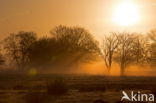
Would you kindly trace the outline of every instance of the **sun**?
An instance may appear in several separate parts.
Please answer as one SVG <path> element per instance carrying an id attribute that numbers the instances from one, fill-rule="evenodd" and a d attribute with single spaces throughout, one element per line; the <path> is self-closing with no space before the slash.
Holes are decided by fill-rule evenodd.
<path id="1" fill-rule="evenodd" d="M 139 9 L 137 5 L 132 2 L 125 1 L 127 2 L 124 2 L 120 4 L 116 7 L 114 12 L 113 21 L 119 25 L 124 26 L 128 26 L 136 24 L 140 19 Z"/>

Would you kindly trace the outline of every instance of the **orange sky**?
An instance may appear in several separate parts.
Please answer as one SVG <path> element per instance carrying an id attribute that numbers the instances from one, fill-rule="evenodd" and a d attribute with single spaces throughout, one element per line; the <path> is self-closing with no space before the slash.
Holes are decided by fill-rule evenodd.
<path id="1" fill-rule="evenodd" d="M 146 32 L 151 29 L 156 27 L 156 0 L 133 0 L 138 6 L 140 10 L 141 21 L 137 24 L 132 26 L 124 27 L 119 26 L 112 22 L 112 17 L 113 13 L 116 8 L 117 5 L 124 1 L 125 0 L 0 0 L 0 37 L 4 37 L 10 33 L 15 32 L 17 32 L 21 30 L 30 31 L 34 31 L 38 33 L 40 35 L 47 35 L 49 34 L 49 30 L 56 26 L 60 24 L 69 26 L 73 26 L 73 25 L 85 27 L 87 29 L 96 36 L 101 38 L 103 34 L 106 33 L 113 31 L 121 31 L 125 30 L 141 32 Z"/>

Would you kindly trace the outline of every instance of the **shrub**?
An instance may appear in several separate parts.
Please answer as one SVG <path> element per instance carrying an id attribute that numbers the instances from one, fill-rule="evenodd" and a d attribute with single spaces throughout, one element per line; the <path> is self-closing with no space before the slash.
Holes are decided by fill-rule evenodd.
<path id="1" fill-rule="evenodd" d="M 13 89 L 16 90 L 21 90 L 25 89 L 25 86 L 21 84 L 18 84 L 14 86 Z"/>
<path id="2" fill-rule="evenodd" d="M 45 98 L 44 99 L 45 95 L 44 94 L 36 92 L 30 92 L 30 90 L 26 96 L 26 103 L 43 103 Z"/>
<path id="3" fill-rule="evenodd" d="M 47 85 L 47 93 L 50 95 L 62 95 L 68 91 L 68 89 L 66 83 L 61 79 L 57 79 L 55 80 L 54 81 L 54 82 L 49 84 L 48 82 Z"/>

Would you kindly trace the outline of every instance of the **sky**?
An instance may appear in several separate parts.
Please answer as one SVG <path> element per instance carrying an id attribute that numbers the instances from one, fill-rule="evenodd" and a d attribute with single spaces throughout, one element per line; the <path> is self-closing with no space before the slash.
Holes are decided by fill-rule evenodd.
<path id="1" fill-rule="evenodd" d="M 60 25 L 73 26 L 80 26 L 85 28 L 89 31 L 95 36 L 99 38 L 100 38 L 105 34 L 116 31 L 123 31 L 140 32 L 145 33 L 154 28 L 156 28 L 156 0 L 129 0 L 127 1 L 131 1 L 137 5 L 139 12 L 140 19 L 139 20 L 136 24 L 127 26 L 122 26 L 113 22 L 112 18 L 113 18 L 114 13 L 117 8 L 118 5 L 125 1 L 126 0 L 0 0 L 0 37 L 1 39 L 5 37 L 9 34 L 12 33 L 16 33 L 19 31 L 31 31 L 38 32 L 36 33 L 40 36 L 50 35 L 49 31 L 56 26 Z"/>

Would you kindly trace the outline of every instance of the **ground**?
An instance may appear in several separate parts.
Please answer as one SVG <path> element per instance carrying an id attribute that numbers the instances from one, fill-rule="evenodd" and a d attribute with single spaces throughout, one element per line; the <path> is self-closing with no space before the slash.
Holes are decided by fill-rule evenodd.
<path id="1" fill-rule="evenodd" d="M 156 77 L 113 77 L 109 76 L 109 77 L 104 76 L 80 75 L 38 75 L 34 76 L 19 74 L 6 74 L 1 74 L 0 77 L 0 103 L 92 103 L 97 100 L 102 100 L 107 102 L 108 103 L 116 103 L 121 100 L 122 93 L 123 89 L 125 91 L 139 91 L 143 92 L 147 91 L 152 93 L 156 91 Z M 55 89 L 59 91 L 62 86 L 62 88 L 66 88 L 69 89 L 65 92 L 61 92 L 58 95 L 56 91 L 54 94 Z M 54 84 L 54 82 L 56 86 L 51 87 L 53 91 L 49 90 L 47 85 L 52 84 Z M 60 80 L 64 82 L 62 83 L 55 83 L 56 80 Z M 65 89 L 61 89 L 61 91 L 63 90 Z"/>

